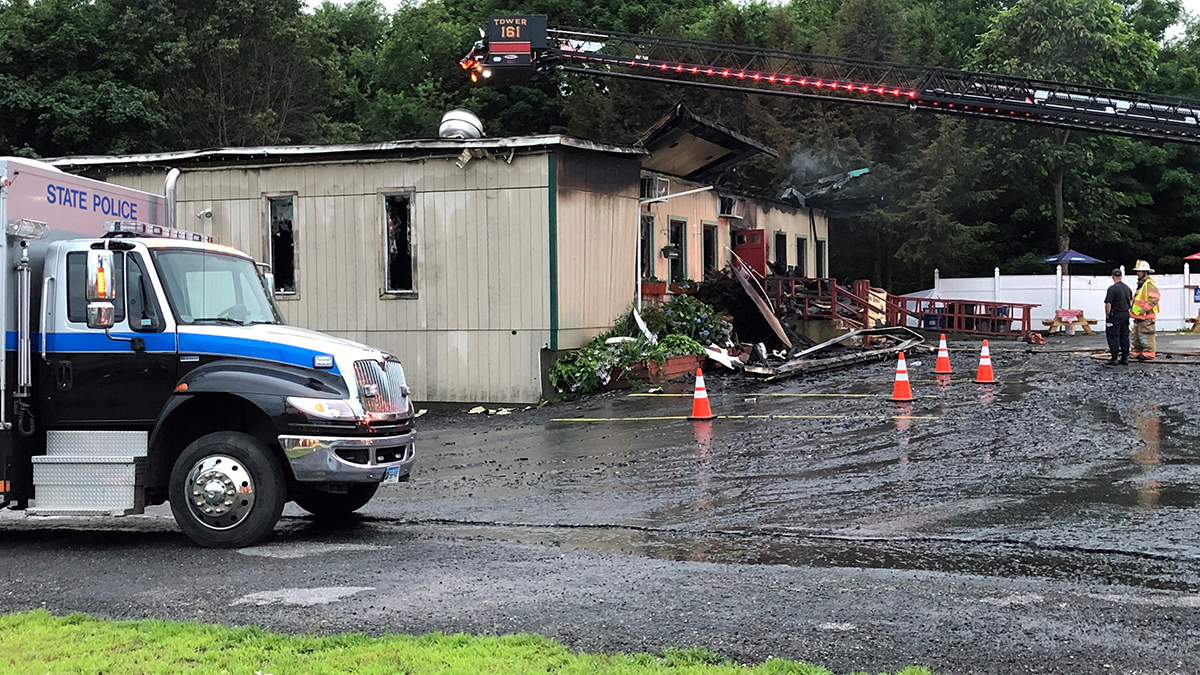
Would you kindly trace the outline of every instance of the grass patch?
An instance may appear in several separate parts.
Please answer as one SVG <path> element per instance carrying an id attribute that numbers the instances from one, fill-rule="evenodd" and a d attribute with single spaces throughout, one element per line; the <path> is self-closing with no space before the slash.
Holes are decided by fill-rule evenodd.
<path id="1" fill-rule="evenodd" d="M 739 666 L 703 648 L 668 650 L 660 655 L 638 654 L 599 655 L 574 653 L 549 638 L 526 634 L 492 637 L 436 634 L 374 638 L 359 634 L 319 637 L 292 636 L 270 633 L 257 628 L 228 628 L 219 626 L 153 621 L 111 622 L 76 613 L 60 619 L 40 610 L 0 617 L 0 672 L 6 675 L 78 673 L 103 673 L 107 675 L 161 675 L 182 673 L 198 675 L 393 675 L 401 673 L 408 675 L 524 675 L 535 673 L 626 675 L 831 675 L 825 668 L 783 660 L 771 660 L 753 667 Z M 932 675 L 926 668 L 907 668 L 896 675 Z"/>

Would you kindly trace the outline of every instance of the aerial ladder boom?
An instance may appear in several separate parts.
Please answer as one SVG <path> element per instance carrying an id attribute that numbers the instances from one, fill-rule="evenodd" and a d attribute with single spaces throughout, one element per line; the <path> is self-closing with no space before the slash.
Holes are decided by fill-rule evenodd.
<path id="1" fill-rule="evenodd" d="M 1189 143 L 1200 143 L 1200 100 L 962 70 L 934 68 L 571 27 L 547 28 L 545 15 L 495 15 L 490 17 L 484 37 L 460 63 L 474 82 L 509 84 L 535 79 L 557 71 L 733 91 L 909 109 L 946 114 L 1027 122 L 1045 126 Z"/>

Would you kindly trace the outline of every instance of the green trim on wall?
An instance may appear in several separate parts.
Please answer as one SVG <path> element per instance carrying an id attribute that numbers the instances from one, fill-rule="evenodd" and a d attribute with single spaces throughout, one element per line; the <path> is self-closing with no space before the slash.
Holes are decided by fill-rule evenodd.
<path id="1" fill-rule="evenodd" d="M 557 227 L 557 202 L 556 155 L 552 151 L 548 156 L 548 203 L 549 211 L 548 215 L 549 275 L 549 300 L 550 326 L 549 349 L 553 351 L 558 350 L 558 333 L 559 329 L 558 300 L 559 285 L 558 274 Z"/>

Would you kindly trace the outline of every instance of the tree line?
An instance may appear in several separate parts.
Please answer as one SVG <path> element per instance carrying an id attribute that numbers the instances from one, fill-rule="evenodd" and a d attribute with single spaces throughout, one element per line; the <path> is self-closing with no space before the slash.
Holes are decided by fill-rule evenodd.
<path id="1" fill-rule="evenodd" d="M 491 12 L 545 13 L 552 25 L 571 25 L 932 66 L 970 69 L 1200 98 L 1200 30 L 1175 0 L 881 0 L 791 0 L 787 3 L 716 0 L 514 0 L 413 0 L 390 14 L 375 0 L 305 9 L 300 0 L 0 0 L 0 153 L 35 157 L 163 151 L 220 146 L 359 142 L 434 136 L 443 111 L 462 106 L 480 114 L 491 136 L 558 132 L 618 143 L 629 143 L 676 102 L 684 99 L 692 110 L 778 149 L 779 158 L 760 156 L 731 172 L 730 181 L 775 188 L 865 166 L 872 170 L 848 189 L 880 201 L 865 215 L 831 223 L 831 269 L 842 278 L 868 278 L 897 292 L 928 286 L 935 266 L 945 275 L 1048 272 L 1037 260 L 1069 246 L 1118 265 L 1142 257 L 1161 269 L 1179 268 L 1182 256 L 1200 251 L 1200 147 L 816 101 L 692 89 L 662 84 L 559 75 L 521 87 L 472 87 L 457 64 Z M 1167 28 L 1183 22 L 1183 34 L 1167 40 Z"/>

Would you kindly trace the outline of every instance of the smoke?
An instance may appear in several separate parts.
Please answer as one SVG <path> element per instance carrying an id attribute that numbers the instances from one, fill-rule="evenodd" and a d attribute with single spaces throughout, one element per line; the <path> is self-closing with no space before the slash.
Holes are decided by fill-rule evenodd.
<path id="1" fill-rule="evenodd" d="M 848 155 L 840 149 L 816 150 L 809 148 L 798 148 L 793 154 L 788 166 L 787 181 L 790 185 L 799 186 L 816 180 L 820 178 L 850 170 Z"/>

